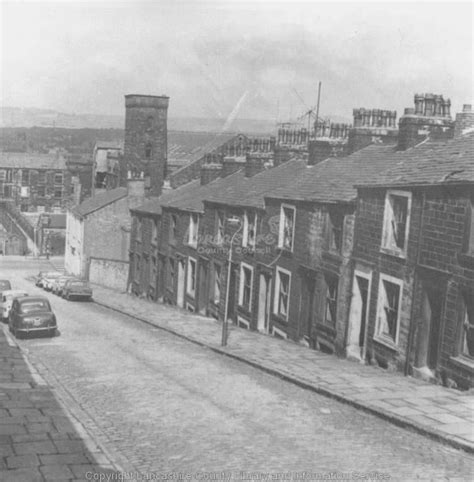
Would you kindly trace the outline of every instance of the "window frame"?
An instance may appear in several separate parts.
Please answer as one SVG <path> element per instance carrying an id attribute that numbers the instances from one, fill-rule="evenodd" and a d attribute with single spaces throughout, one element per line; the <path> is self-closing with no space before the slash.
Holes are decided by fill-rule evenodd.
<path id="1" fill-rule="evenodd" d="M 188 245 L 192 247 L 197 248 L 198 243 L 199 223 L 199 214 L 197 213 L 190 213 L 189 216 Z M 196 219 L 196 222 L 194 222 L 194 219 Z"/>
<path id="2" fill-rule="evenodd" d="M 189 256 L 187 260 L 186 283 L 186 294 L 194 299 L 196 295 L 197 275 L 197 259 Z M 194 263 L 194 276 L 192 276 L 192 271 L 191 267 Z"/>
<path id="3" fill-rule="evenodd" d="M 296 220 L 296 206 L 284 203 L 282 203 L 280 207 L 279 233 L 278 240 L 278 248 L 289 252 L 293 252 L 294 246 L 294 239 Z M 291 210 L 293 213 L 293 221 L 291 239 L 291 244 L 290 248 L 284 246 L 284 228 L 285 210 Z"/>
<path id="4" fill-rule="evenodd" d="M 222 245 L 224 241 L 225 235 L 225 212 L 221 210 L 217 210 L 219 211 L 216 211 L 216 244 L 218 245 Z"/>
<path id="5" fill-rule="evenodd" d="M 62 185 L 64 181 L 64 177 L 63 173 L 59 173 L 54 173 L 53 184 L 56 185 L 54 186 L 59 185 L 63 186 Z M 60 176 L 60 181 L 57 181 L 57 177 Z"/>
<path id="6" fill-rule="evenodd" d="M 240 265 L 239 288 L 239 292 L 238 303 L 239 307 L 245 310 L 250 312 L 252 307 L 253 286 L 254 282 L 254 268 L 250 265 L 246 263 L 242 262 Z M 250 283 L 247 303 L 244 305 L 244 296 L 246 288 L 245 281 L 245 275 L 244 277 L 245 270 L 250 271 Z"/>
<path id="7" fill-rule="evenodd" d="M 273 313 L 278 317 L 284 320 L 284 321 L 288 321 L 290 308 L 291 290 L 292 273 L 288 270 L 285 269 L 277 265 L 275 273 L 275 285 L 273 309 Z M 287 305 L 287 313 L 283 315 L 280 311 L 280 298 L 281 276 L 282 273 L 288 277 Z"/>
<path id="8" fill-rule="evenodd" d="M 178 218 L 177 214 L 173 213 L 169 213 L 169 226 L 168 241 L 170 245 L 176 245 L 177 235 Z"/>
<path id="9" fill-rule="evenodd" d="M 329 250 L 334 251 L 332 252 L 342 253 L 344 244 L 344 236 L 345 218 L 345 214 L 340 210 L 334 207 L 329 207 L 327 211 L 328 238 L 328 244 Z M 334 222 L 336 217 L 341 216 L 340 223 L 341 221 L 340 227 Z M 335 233 L 340 231 L 339 247 L 336 241 L 337 237 Z"/>
<path id="10" fill-rule="evenodd" d="M 324 319 L 324 323 L 333 327 L 335 327 L 337 322 L 338 307 L 339 285 L 339 277 L 335 275 L 324 274 L 325 288 L 326 286 L 325 292 Z M 335 296 L 333 299 L 331 296 L 331 288 L 335 288 Z M 331 303 L 334 303 L 334 313 L 332 312 L 331 307 Z M 328 310 L 330 315 L 333 319 L 329 320 L 328 317 Z"/>
<path id="11" fill-rule="evenodd" d="M 411 215 L 412 199 L 412 191 L 391 190 L 391 189 L 386 191 L 384 206 L 384 210 L 383 227 L 381 245 L 381 251 L 390 254 L 403 258 L 406 258 L 409 238 Z M 402 248 L 398 247 L 394 238 L 393 240 L 392 227 L 388 225 L 393 219 L 394 214 L 393 205 L 390 199 L 394 197 L 401 197 L 407 199 L 407 207 L 405 223 L 404 243 Z"/>
<path id="12" fill-rule="evenodd" d="M 243 234 L 242 241 L 242 246 L 247 247 L 253 249 L 256 247 L 257 229 L 257 225 L 258 213 L 254 211 L 248 212 L 250 211 L 246 210 L 244 212 Z M 253 240 L 250 239 L 250 231 L 249 227 L 253 225 Z M 249 213 L 251 213 L 250 217 L 253 217 L 253 221 L 251 224 L 249 221 Z"/>
<path id="13" fill-rule="evenodd" d="M 215 306 L 219 306 L 222 294 L 222 264 L 215 262 L 213 262 L 213 279 L 212 294 L 211 301 Z M 216 287 L 218 287 L 219 295 L 217 298 L 216 294 Z M 217 275 L 217 270 L 219 274 Z"/>
<path id="14" fill-rule="evenodd" d="M 53 195 L 54 199 L 61 199 L 63 196 L 63 191 L 62 187 L 55 187 L 53 191 Z M 56 195 L 59 193 L 60 193 L 60 195 Z"/>
<path id="15" fill-rule="evenodd" d="M 374 338 L 377 341 L 390 347 L 398 347 L 399 342 L 403 293 L 404 282 L 400 279 L 386 274 L 381 273 L 379 277 L 379 283 L 377 297 L 377 310 Z M 391 338 L 390 334 L 384 334 L 381 330 L 381 317 L 384 304 L 382 297 L 383 292 L 386 299 L 386 294 L 384 282 L 387 282 L 399 286 L 399 296 L 397 310 L 396 330 L 395 339 Z"/>

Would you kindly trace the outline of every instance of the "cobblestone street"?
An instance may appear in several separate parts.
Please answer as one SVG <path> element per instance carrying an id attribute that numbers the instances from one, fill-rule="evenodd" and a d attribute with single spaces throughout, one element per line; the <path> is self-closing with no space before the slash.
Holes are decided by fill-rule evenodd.
<path id="1" fill-rule="evenodd" d="M 393 480 L 472 480 L 474 457 L 334 400 L 303 389 L 234 360 L 93 303 L 67 301 L 48 294 L 57 317 L 61 335 L 52 339 L 29 339 L 18 342 L 41 375 L 83 419 L 87 432 L 104 447 L 117 464 L 127 471 L 191 473 L 204 472 L 259 472 L 366 473 L 375 472 L 389 474 Z M 28 279 L 47 263 L 28 260 L 9 262 L 4 257 L 0 262 L 2 277 L 10 279 L 15 287 L 37 294 L 45 294 Z"/>

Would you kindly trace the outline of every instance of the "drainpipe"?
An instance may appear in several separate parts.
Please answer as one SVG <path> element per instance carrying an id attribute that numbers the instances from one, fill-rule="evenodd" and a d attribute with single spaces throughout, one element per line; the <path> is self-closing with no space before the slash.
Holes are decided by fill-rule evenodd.
<path id="1" fill-rule="evenodd" d="M 423 215 L 425 207 L 426 195 L 425 191 L 423 191 L 422 196 L 422 201 L 420 213 L 419 224 L 419 232 L 417 242 L 417 246 L 416 261 L 413 280 L 413 293 L 412 304 L 410 312 L 410 324 L 407 343 L 407 348 L 405 364 L 404 371 L 404 375 L 408 377 L 410 365 L 410 357 L 413 349 L 415 334 L 415 324 L 414 320 L 415 310 L 415 303 L 413 298 L 416 294 L 418 279 L 417 271 L 416 269 L 419 264 L 420 259 L 420 255 L 421 239 L 423 228 Z"/>

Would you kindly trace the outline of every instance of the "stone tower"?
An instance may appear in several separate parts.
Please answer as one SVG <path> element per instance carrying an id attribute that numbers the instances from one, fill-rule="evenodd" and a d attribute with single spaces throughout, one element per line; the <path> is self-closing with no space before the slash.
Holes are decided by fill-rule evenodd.
<path id="1" fill-rule="evenodd" d="M 152 196 L 159 196 L 162 190 L 163 182 L 166 175 L 167 153 L 167 111 L 170 97 L 164 96 L 138 95 L 131 94 L 125 96 L 125 109 L 126 107 L 124 153 L 122 173 L 130 172 L 134 175 L 138 176 L 144 173 L 146 184 L 148 188 L 148 194 Z"/>

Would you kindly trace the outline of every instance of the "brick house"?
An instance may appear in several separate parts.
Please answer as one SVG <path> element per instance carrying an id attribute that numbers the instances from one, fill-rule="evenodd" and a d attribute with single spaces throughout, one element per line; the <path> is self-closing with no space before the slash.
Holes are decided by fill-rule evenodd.
<path id="1" fill-rule="evenodd" d="M 378 364 L 428 379 L 454 379 L 458 385 L 465 388 L 473 386 L 474 378 L 474 208 L 474 137 L 472 133 L 461 134 L 453 140 L 432 140 L 393 155 L 393 167 L 375 179 L 358 187 L 358 202 L 353 255 L 354 266 L 353 297 L 349 320 L 349 337 L 359 335 L 362 319 L 366 324 L 367 357 Z"/>
<path id="2" fill-rule="evenodd" d="M 13 203 L 21 212 L 64 212 L 71 199 L 72 193 L 71 175 L 66 166 L 66 159 L 58 152 L 45 154 L 39 153 L 33 153 L 1 152 L 0 157 L 0 198 Z"/>

